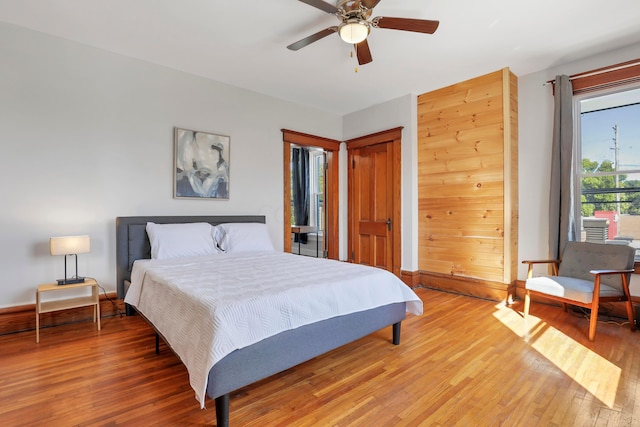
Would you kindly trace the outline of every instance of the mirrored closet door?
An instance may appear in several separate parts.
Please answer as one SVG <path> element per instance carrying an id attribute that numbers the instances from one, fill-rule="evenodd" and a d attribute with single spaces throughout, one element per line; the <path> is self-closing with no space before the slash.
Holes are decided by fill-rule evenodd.
<path id="1" fill-rule="evenodd" d="M 338 259 L 338 202 L 338 153 L 341 142 L 291 131 L 283 130 L 284 148 L 284 251 L 296 254 L 315 257 Z"/>
<path id="2" fill-rule="evenodd" d="M 300 147 L 292 144 L 291 156 L 291 252 L 301 255 L 326 258 L 327 254 L 325 246 L 324 232 L 326 228 L 326 217 L 324 208 L 326 156 L 323 149 L 315 147 Z"/>

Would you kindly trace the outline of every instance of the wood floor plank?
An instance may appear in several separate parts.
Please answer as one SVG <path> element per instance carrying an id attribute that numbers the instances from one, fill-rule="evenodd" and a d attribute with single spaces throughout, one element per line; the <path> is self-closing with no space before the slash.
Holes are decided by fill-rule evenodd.
<path id="1" fill-rule="evenodd" d="M 554 307 L 534 302 L 531 311 L 529 341 L 525 340 L 525 328 L 520 301 L 510 307 L 490 301 L 425 289 L 417 290 L 425 305 L 424 316 L 410 316 L 403 324 L 401 346 L 390 344 L 391 330 L 381 331 L 231 394 L 231 426 L 450 426 L 454 425 L 501 426 L 632 426 L 640 424 L 640 334 L 631 332 L 627 325 L 601 322 L 594 343 L 587 340 L 588 319 Z M 0 336 L 0 425 L 93 426 L 196 426 L 215 425 L 214 403 L 208 400 L 206 410 L 200 410 L 183 364 L 164 344 L 156 356 L 153 330 L 139 316 L 103 318 L 102 331 L 97 331 L 92 321 L 42 329 L 40 343 L 36 345 L 34 331 Z"/>

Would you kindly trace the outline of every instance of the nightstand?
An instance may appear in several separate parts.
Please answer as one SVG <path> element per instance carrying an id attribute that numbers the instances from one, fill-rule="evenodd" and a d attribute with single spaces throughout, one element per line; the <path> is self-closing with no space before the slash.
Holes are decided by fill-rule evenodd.
<path id="1" fill-rule="evenodd" d="M 100 322 L 100 313 L 99 290 L 98 283 L 93 279 L 88 278 L 82 283 L 63 285 L 59 285 L 55 283 L 39 285 L 36 292 L 36 342 L 39 343 L 39 326 L 40 314 L 49 312 L 94 305 L 94 323 L 97 322 L 98 331 L 101 329 Z M 44 293 L 50 293 L 61 292 L 72 289 L 85 288 L 91 287 L 91 296 L 76 297 L 42 302 L 41 298 Z"/>

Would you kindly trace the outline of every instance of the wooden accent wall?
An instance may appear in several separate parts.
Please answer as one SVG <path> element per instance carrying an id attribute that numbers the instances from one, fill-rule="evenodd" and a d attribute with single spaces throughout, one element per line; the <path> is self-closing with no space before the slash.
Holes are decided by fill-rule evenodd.
<path id="1" fill-rule="evenodd" d="M 518 190 L 517 177 L 517 77 L 506 68 L 499 71 L 418 96 L 418 160 L 419 260 L 420 280 L 423 285 L 499 300 L 505 299 L 514 288 L 517 272 Z"/>

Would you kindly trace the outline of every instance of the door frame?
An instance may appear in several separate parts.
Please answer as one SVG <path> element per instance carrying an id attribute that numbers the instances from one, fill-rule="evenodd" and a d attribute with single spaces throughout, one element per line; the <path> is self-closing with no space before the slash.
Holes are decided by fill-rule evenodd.
<path id="1" fill-rule="evenodd" d="M 291 214 L 291 183 L 290 179 L 291 173 L 291 145 L 321 148 L 326 152 L 327 169 L 325 175 L 325 194 L 324 201 L 325 205 L 326 227 L 324 237 L 328 258 L 337 260 L 339 255 L 339 224 L 338 220 L 339 190 L 338 184 L 339 168 L 339 153 L 341 141 L 312 135 L 286 129 L 282 129 L 283 137 L 283 169 L 284 173 L 283 182 L 284 188 L 283 217 L 284 252 L 291 252 L 291 226 L 290 222 Z"/>
<path id="2" fill-rule="evenodd" d="M 393 225 L 391 234 L 392 256 L 392 272 L 399 277 L 401 276 L 401 254 L 402 252 L 401 237 L 401 149 L 402 133 L 403 127 L 395 128 L 360 137 L 345 141 L 348 153 L 348 172 L 347 176 L 348 184 L 348 258 L 351 263 L 354 259 L 355 248 L 354 225 L 355 217 L 353 214 L 354 196 L 353 191 L 353 150 L 373 145 L 384 143 L 392 143 L 392 172 L 391 176 L 392 184 L 392 214 L 391 216 Z"/>

